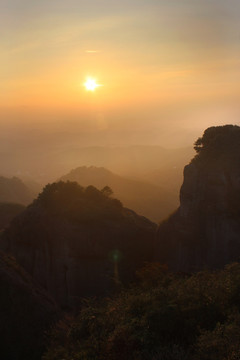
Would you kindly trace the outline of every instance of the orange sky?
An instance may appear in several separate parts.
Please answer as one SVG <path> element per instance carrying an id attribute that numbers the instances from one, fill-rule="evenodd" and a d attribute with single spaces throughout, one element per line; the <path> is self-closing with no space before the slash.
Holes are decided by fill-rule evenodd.
<path id="1" fill-rule="evenodd" d="M 183 133 L 201 132 L 206 126 L 239 121 L 239 86 L 240 69 L 239 64 L 240 52 L 239 41 L 240 27 L 239 23 L 240 5 L 236 0 L 201 1 L 175 0 L 168 1 L 138 0 L 117 2 L 108 0 L 100 1 L 53 0 L 49 1 L 3 0 L 0 6 L 1 21 L 0 60 L 0 108 L 1 124 L 7 127 L 10 120 L 20 130 L 23 122 L 34 128 L 52 129 L 56 126 L 73 131 L 94 131 L 99 131 L 105 143 L 110 138 L 119 143 L 143 142 L 156 143 L 167 139 L 160 135 L 179 130 L 179 145 L 192 143 L 191 135 L 185 140 Z M 83 84 L 87 76 L 92 76 L 102 85 L 94 93 L 86 92 Z M 121 138 L 122 133 L 132 133 L 127 137 Z M 139 131 L 136 137 L 136 127 Z"/>

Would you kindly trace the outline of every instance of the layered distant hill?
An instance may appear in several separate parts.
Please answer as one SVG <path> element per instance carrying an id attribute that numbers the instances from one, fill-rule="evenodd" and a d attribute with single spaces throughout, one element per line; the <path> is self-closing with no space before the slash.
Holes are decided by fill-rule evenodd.
<path id="1" fill-rule="evenodd" d="M 184 165 L 182 164 L 177 165 L 179 166 L 168 166 L 157 169 L 156 169 L 145 174 L 139 175 L 141 176 L 137 177 L 143 181 L 147 182 L 164 189 L 168 192 L 171 193 L 175 200 L 176 207 L 179 206 L 179 190 L 182 184 L 183 178 L 183 173 Z"/>
<path id="2" fill-rule="evenodd" d="M 0 202 L 6 202 L 27 205 L 33 200 L 33 194 L 31 191 L 19 178 L 15 177 L 9 178 L 1 176 L 0 177 Z"/>
<path id="3" fill-rule="evenodd" d="M 138 177 L 145 181 L 150 182 L 151 175 L 147 181 L 146 176 L 157 170 L 167 172 L 172 169 L 178 167 L 181 173 L 185 164 L 189 162 L 194 153 L 192 147 L 179 148 L 173 149 L 166 149 L 160 146 L 92 146 L 84 147 L 79 145 L 79 140 L 73 143 L 63 141 L 55 147 L 54 138 L 51 146 L 45 146 L 44 137 L 41 146 L 36 147 L 35 142 L 32 147 L 26 146 L 22 146 L 16 150 L 11 149 L 3 153 L 0 152 L 1 170 L 2 174 L 16 175 L 22 179 L 31 179 L 41 184 L 45 184 L 53 181 L 64 173 L 79 166 L 89 166 L 104 167 L 115 173 L 129 177 Z M 67 134 L 64 133 L 64 139 Z"/>
<path id="4" fill-rule="evenodd" d="M 72 161 L 73 167 L 80 165 L 104 167 L 116 173 L 123 175 L 137 175 L 147 173 L 159 169 L 164 169 L 178 167 L 182 168 L 191 158 L 193 155 L 193 149 L 190 147 L 175 149 L 167 149 L 160 146 L 140 146 L 118 147 L 95 147 L 90 147 L 80 148 L 72 150 L 71 154 L 65 153 L 63 157 L 66 160 L 67 154 Z"/>
<path id="5" fill-rule="evenodd" d="M 79 167 L 62 176 L 60 180 L 65 181 L 75 181 L 84 186 L 92 185 L 100 189 L 108 185 L 112 189 L 115 196 L 127 207 L 132 209 L 138 213 L 147 217 L 156 222 L 164 219 L 176 208 L 178 203 L 175 195 L 163 188 L 159 187 L 155 185 L 140 181 L 133 180 L 117 175 L 102 167 L 90 167 L 82 166 L 84 167 Z"/>

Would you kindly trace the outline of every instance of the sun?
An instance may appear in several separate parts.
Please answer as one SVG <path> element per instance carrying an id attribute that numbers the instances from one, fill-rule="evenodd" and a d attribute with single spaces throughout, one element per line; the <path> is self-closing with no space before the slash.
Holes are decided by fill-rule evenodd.
<path id="1" fill-rule="evenodd" d="M 102 85 L 99 85 L 96 80 L 96 79 L 91 78 L 87 78 L 84 84 L 86 90 L 89 91 L 95 91 L 95 89 Z"/>

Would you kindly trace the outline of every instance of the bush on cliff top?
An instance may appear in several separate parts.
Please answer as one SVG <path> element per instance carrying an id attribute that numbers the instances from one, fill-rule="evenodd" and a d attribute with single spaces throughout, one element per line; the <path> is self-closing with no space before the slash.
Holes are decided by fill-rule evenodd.
<path id="1" fill-rule="evenodd" d="M 227 159 L 228 161 L 233 160 L 237 157 L 239 158 L 240 146 L 240 127 L 235 125 L 227 125 L 221 126 L 211 127 L 205 130 L 203 136 L 197 139 L 194 145 L 194 149 L 196 150 L 197 154 L 194 160 L 207 159 L 218 159 L 222 160 Z"/>

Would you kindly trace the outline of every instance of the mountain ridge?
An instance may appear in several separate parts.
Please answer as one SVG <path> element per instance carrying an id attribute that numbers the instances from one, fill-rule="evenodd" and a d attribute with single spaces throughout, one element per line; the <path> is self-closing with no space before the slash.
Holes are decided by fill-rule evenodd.
<path id="1" fill-rule="evenodd" d="M 122 201 L 125 206 L 132 209 L 138 213 L 149 218 L 153 221 L 157 222 L 165 218 L 172 212 L 177 205 L 177 201 L 173 195 L 165 189 L 149 183 L 137 180 L 134 180 L 118 175 L 103 167 L 88 166 L 83 166 L 72 170 L 67 174 L 61 177 L 59 180 L 64 181 L 77 181 L 82 186 L 86 186 L 91 185 L 95 186 L 99 189 L 101 189 L 105 186 L 109 186 L 113 191 L 114 195 Z"/>
<path id="2" fill-rule="evenodd" d="M 24 267 L 32 276 L 42 286 L 64 307 L 77 307 L 82 297 L 90 296 L 105 295 L 116 286 L 116 282 L 121 281 L 125 284 L 134 278 L 136 269 L 146 261 L 150 261 L 152 256 L 154 236 L 157 225 L 144 217 L 137 215 L 134 211 L 124 208 L 119 200 L 115 199 L 91 186 L 84 188 L 73 182 L 60 182 L 47 185 L 37 199 L 21 214 L 13 220 L 11 224 L 1 236 L 0 246 L 3 250 L 15 256 L 20 265 Z M 120 261 L 118 265 L 114 261 Z"/>

